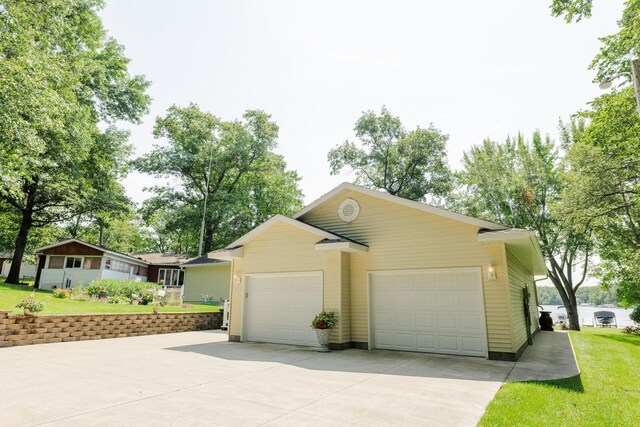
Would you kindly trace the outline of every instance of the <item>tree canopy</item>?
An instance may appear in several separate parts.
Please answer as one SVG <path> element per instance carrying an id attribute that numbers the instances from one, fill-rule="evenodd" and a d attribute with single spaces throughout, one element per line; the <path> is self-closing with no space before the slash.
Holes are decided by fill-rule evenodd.
<path id="1" fill-rule="evenodd" d="M 615 77 L 622 77 L 631 82 L 629 57 L 640 57 L 640 0 L 627 0 L 621 18 L 618 22 L 619 31 L 601 38 L 602 45 L 599 52 L 593 60 L 590 68 L 596 70 L 594 81 L 598 82 Z M 553 0 L 551 6 L 553 16 L 561 16 L 568 22 L 579 21 L 584 18 L 591 18 L 592 6 L 592 0 Z"/>
<path id="2" fill-rule="evenodd" d="M 464 154 L 463 170 L 456 175 L 460 187 L 453 198 L 454 207 L 472 216 L 483 218 L 512 227 L 534 230 L 538 235 L 547 264 L 548 274 L 566 306 L 572 328 L 579 330 L 577 311 L 576 291 L 584 283 L 593 247 L 590 228 L 566 223 L 554 213 L 555 205 L 561 202 L 560 195 L 563 188 L 562 176 L 565 170 L 557 148 L 551 139 L 536 132 L 528 143 L 520 133 L 516 138 L 508 138 L 503 144 L 487 140 Z"/>
<path id="3" fill-rule="evenodd" d="M 581 113 L 578 119 L 566 126 L 564 131 L 571 143 L 567 148 L 570 168 L 562 196 L 565 201 L 561 213 L 566 219 L 578 224 L 591 227 L 597 236 L 598 253 L 602 261 L 595 270 L 605 286 L 616 287 L 623 302 L 627 304 L 640 304 L 640 118 L 635 110 L 635 98 L 631 87 L 621 91 L 603 95 L 591 103 L 592 108 Z M 580 125 L 579 121 L 585 119 L 589 121 Z"/>
<path id="4" fill-rule="evenodd" d="M 159 178 L 173 178 L 178 185 L 161 185 L 148 189 L 155 195 L 146 201 L 143 210 L 147 220 L 158 219 L 157 212 L 165 210 L 173 213 L 169 216 L 163 216 L 163 230 L 177 235 L 188 234 L 197 236 L 202 218 L 205 195 L 207 200 L 204 240 L 204 252 L 226 245 L 275 214 L 290 214 L 301 208 L 302 194 L 298 187 L 299 178 L 296 172 L 287 170 L 283 157 L 273 152 L 277 142 L 278 126 L 270 120 L 270 115 L 258 110 L 249 110 L 243 116 L 243 120 L 225 121 L 199 109 L 196 104 L 185 107 L 172 106 L 164 117 L 157 117 L 154 136 L 167 142 L 134 161 L 134 166 L 141 172 L 151 174 Z M 191 236 L 190 241 L 198 241 Z"/>
<path id="5" fill-rule="evenodd" d="M 384 190 L 390 194 L 414 200 L 424 200 L 426 196 L 439 197 L 447 196 L 451 189 L 451 176 L 446 157 L 446 142 L 449 137 L 431 125 L 425 129 L 420 128 L 407 132 L 398 117 L 393 116 L 384 106 L 379 115 L 367 110 L 357 121 L 354 130 L 359 143 L 348 141 L 330 151 L 328 155 L 332 174 L 338 174 L 344 167 L 349 167 L 356 171 L 357 183 L 365 186 Z"/>
<path id="6" fill-rule="evenodd" d="M 137 122 L 147 110 L 149 99 L 145 92 L 149 84 L 142 76 L 131 76 L 127 70 L 128 59 L 124 55 L 124 48 L 107 35 L 97 14 L 103 2 L 94 0 L 31 2 L 4 0 L 0 6 L 0 170 L 0 198 L 8 208 L 20 217 L 20 227 L 15 238 L 13 264 L 7 281 L 14 284 L 18 279 L 18 271 L 31 229 L 68 219 L 81 213 L 104 208 L 120 209 L 119 201 L 124 190 L 117 180 L 126 172 L 126 158 L 131 150 L 127 142 L 128 134 L 115 126 L 117 121 Z"/>

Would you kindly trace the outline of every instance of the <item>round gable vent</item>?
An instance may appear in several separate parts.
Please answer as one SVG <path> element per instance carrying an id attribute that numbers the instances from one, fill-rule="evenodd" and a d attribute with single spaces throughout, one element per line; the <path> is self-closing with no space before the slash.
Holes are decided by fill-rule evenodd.
<path id="1" fill-rule="evenodd" d="M 341 219 L 346 222 L 352 222 L 358 217 L 360 209 L 358 202 L 354 199 L 348 198 L 342 202 L 338 209 L 338 214 Z"/>

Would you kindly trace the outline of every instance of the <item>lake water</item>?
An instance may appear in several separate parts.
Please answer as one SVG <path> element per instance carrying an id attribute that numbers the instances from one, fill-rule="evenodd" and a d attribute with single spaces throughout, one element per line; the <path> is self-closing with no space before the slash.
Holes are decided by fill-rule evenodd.
<path id="1" fill-rule="evenodd" d="M 587 306 L 579 306 L 578 311 L 581 325 L 586 326 L 593 326 L 593 313 L 597 311 L 610 311 L 615 313 L 618 327 L 633 326 L 634 323 L 629 316 L 632 310 L 623 308 L 608 308 Z M 557 319 L 558 306 L 543 305 L 544 311 L 551 311 L 551 315 L 555 323 Z"/>

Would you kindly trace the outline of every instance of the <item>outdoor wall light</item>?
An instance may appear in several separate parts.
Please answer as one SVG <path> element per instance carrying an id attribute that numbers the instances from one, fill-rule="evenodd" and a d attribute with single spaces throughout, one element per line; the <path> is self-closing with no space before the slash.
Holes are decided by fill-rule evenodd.
<path id="1" fill-rule="evenodd" d="M 236 285 L 240 283 L 240 279 L 238 275 L 236 274 L 234 274 L 233 279 L 233 284 L 237 284 Z"/>
<path id="2" fill-rule="evenodd" d="M 496 278 L 496 273 L 495 268 L 492 263 L 493 262 L 490 262 L 487 267 L 487 279 L 490 280 L 495 280 Z"/>

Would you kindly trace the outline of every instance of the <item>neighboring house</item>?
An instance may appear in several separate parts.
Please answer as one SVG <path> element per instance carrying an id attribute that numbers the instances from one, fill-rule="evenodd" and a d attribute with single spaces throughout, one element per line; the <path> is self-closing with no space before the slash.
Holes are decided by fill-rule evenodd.
<path id="1" fill-rule="evenodd" d="M 138 258 L 75 239 L 68 239 L 58 243 L 40 248 L 36 251 L 39 257 L 38 269 L 35 284 L 42 289 L 67 288 L 86 285 L 97 279 L 105 278 L 122 280 L 127 279 L 138 281 L 147 281 L 149 263 Z"/>
<path id="2" fill-rule="evenodd" d="M 230 261 L 206 257 L 197 257 L 180 265 L 185 274 L 183 296 L 183 300 L 187 302 L 202 302 L 206 297 L 211 300 L 229 299 L 229 295 L 231 271 L 231 263 Z"/>
<path id="3" fill-rule="evenodd" d="M 230 341 L 257 341 L 314 346 L 318 343 L 308 324 L 320 310 L 336 311 L 340 320 L 332 334 L 332 347 L 401 350 L 477 356 L 503 360 L 516 360 L 526 346 L 528 335 L 537 332 L 537 296 L 533 275 L 546 275 L 546 266 L 534 232 L 510 228 L 344 182 L 291 217 L 275 216 L 228 246 L 224 256 L 232 260 Z"/>
<path id="4" fill-rule="evenodd" d="M 12 264 L 13 254 L 5 253 L 0 253 L 0 277 L 7 277 L 9 273 Z M 35 264 L 31 264 L 27 262 L 23 262 L 20 267 L 20 278 L 34 278 L 36 274 L 37 267 Z"/>
<path id="5" fill-rule="evenodd" d="M 184 272 L 180 268 L 181 264 L 192 259 L 189 255 L 183 254 L 157 253 L 140 254 L 132 253 L 127 255 L 149 262 L 147 281 L 151 282 L 160 283 L 166 286 L 182 286 L 184 282 Z"/>

